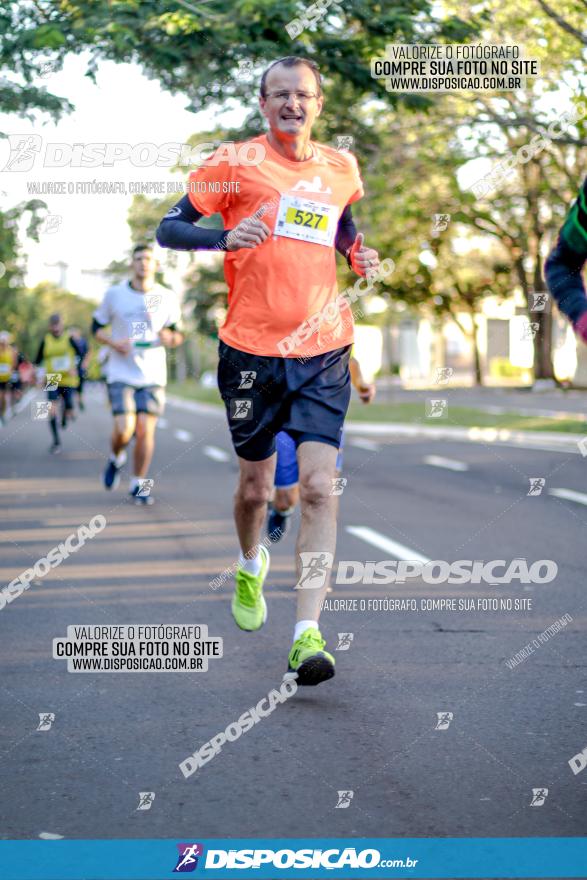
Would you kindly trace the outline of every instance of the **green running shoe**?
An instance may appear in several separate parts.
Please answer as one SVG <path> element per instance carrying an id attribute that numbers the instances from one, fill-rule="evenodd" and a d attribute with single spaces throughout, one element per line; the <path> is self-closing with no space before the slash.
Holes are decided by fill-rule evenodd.
<path id="1" fill-rule="evenodd" d="M 239 568 L 235 575 L 235 591 L 233 595 L 231 608 L 234 619 L 238 627 L 246 631 L 254 631 L 260 629 L 267 619 L 267 607 L 262 591 L 264 582 L 269 570 L 270 562 L 269 554 L 265 546 L 261 545 L 259 549 L 262 559 L 262 564 L 260 574 L 255 576 Z"/>
<path id="2" fill-rule="evenodd" d="M 297 681 L 298 686 L 314 686 L 334 676 L 335 672 L 335 661 L 332 655 L 323 650 L 326 644 L 319 630 L 315 628 L 308 628 L 293 644 L 288 657 L 289 669 L 285 676 L 286 679 L 293 678 Z"/>

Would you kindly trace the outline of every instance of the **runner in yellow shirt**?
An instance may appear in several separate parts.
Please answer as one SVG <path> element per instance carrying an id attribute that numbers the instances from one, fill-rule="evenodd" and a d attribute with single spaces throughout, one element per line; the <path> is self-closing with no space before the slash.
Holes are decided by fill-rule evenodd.
<path id="1" fill-rule="evenodd" d="M 0 334 L 0 421 L 5 422 L 7 415 L 7 405 L 11 379 L 13 371 L 16 367 L 16 353 L 10 342 L 10 334 L 3 330 Z"/>
<path id="2" fill-rule="evenodd" d="M 74 390 L 78 387 L 79 379 L 77 368 L 78 358 L 82 359 L 83 355 L 75 339 L 64 332 L 63 323 L 60 314 L 53 314 L 49 320 L 49 331 L 43 338 L 34 364 L 42 365 L 45 371 L 45 387 L 47 398 L 51 403 L 49 423 L 53 441 L 50 450 L 52 454 L 58 454 L 62 451 L 58 425 L 58 401 L 62 401 L 61 427 L 65 428 L 73 413 L 73 400 Z"/>

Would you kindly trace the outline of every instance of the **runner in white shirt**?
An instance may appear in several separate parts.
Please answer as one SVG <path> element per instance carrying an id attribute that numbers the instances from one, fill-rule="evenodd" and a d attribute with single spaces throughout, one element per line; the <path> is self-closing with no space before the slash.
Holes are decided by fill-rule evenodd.
<path id="1" fill-rule="evenodd" d="M 173 292 L 155 283 L 156 260 L 151 246 L 142 244 L 134 247 L 132 259 L 132 279 L 108 288 L 102 303 L 94 313 L 92 331 L 98 341 L 111 349 L 106 366 L 107 387 L 114 420 L 110 457 L 103 477 L 105 489 L 116 489 L 120 480 L 120 471 L 126 460 L 126 448 L 134 434 L 135 440 L 133 474 L 128 491 L 137 504 L 153 504 L 147 475 L 154 449 L 154 438 L 157 419 L 163 412 L 167 379 L 166 350 L 182 343 L 183 336 L 179 329 L 181 318 L 179 301 Z M 111 335 L 103 328 L 111 325 Z"/>

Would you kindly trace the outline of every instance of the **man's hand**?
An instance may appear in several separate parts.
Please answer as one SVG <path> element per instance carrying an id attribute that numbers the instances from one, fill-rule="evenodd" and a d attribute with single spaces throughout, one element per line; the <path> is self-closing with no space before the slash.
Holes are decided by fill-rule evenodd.
<path id="1" fill-rule="evenodd" d="M 110 339 L 109 344 L 111 348 L 117 352 L 122 355 L 128 355 L 132 348 L 132 342 L 128 339 L 118 340 L 114 340 Z"/>
<path id="2" fill-rule="evenodd" d="M 357 391 L 362 402 L 369 403 L 374 399 L 376 391 L 375 383 L 366 381 L 362 373 L 360 365 L 357 359 L 352 355 L 349 362 L 349 367 L 352 384 Z"/>
<path id="3" fill-rule="evenodd" d="M 580 317 L 574 325 L 575 332 L 581 339 L 585 343 L 587 343 L 587 310 Z"/>
<path id="4" fill-rule="evenodd" d="M 361 401 L 366 404 L 371 403 L 375 396 L 376 391 L 376 387 L 374 383 L 368 383 L 363 380 L 355 386 L 358 393 Z"/>
<path id="5" fill-rule="evenodd" d="M 254 248 L 263 243 L 271 234 L 270 230 L 263 221 L 254 217 L 245 218 L 228 233 L 226 247 L 227 251 L 234 251 L 243 248 Z"/>
<path id="6" fill-rule="evenodd" d="M 98 342 L 111 348 L 120 354 L 125 355 L 129 354 L 132 348 L 132 343 L 130 339 L 114 340 L 111 337 L 101 326 L 96 331 L 94 335 Z"/>
<path id="7" fill-rule="evenodd" d="M 162 328 L 159 332 L 159 339 L 162 345 L 167 348 L 173 348 L 180 344 L 181 344 L 182 336 L 179 331 L 175 331 L 169 328 Z"/>
<path id="8" fill-rule="evenodd" d="M 368 276 L 376 271 L 379 266 L 379 257 L 376 250 L 364 246 L 364 234 L 358 233 L 349 253 L 349 261 L 354 271 L 361 276 Z"/>

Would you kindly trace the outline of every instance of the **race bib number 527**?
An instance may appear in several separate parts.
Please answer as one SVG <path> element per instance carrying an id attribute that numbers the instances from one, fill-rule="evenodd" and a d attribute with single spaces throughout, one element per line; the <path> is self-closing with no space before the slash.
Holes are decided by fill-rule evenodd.
<path id="1" fill-rule="evenodd" d="M 320 244 L 326 246 L 332 246 L 334 241 L 338 217 L 338 210 L 336 205 L 325 204 L 289 195 L 281 195 L 274 234 L 312 243 Z"/>

